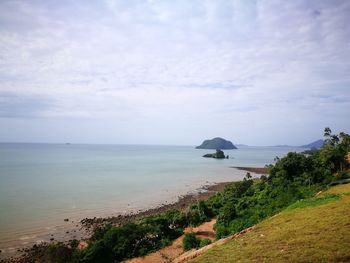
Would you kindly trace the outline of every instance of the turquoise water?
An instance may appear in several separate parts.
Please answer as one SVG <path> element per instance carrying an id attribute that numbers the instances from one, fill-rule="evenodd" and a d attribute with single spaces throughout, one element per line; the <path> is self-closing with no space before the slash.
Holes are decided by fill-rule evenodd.
<path id="1" fill-rule="evenodd" d="M 144 209 L 164 203 L 176 201 L 178 196 L 194 191 L 204 185 L 215 182 L 241 180 L 246 173 L 229 167 L 233 166 L 243 166 L 262 167 L 266 164 L 273 163 L 274 157 L 283 155 L 290 151 L 300 151 L 300 148 L 252 147 L 245 147 L 235 150 L 225 151 L 231 159 L 219 160 L 201 157 L 204 153 L 213 152 L 209 150 L 197 150 L 190 146 L 156 146 L 122 145 L 28 144 L 10 144 L 2 143 L 0 147 L 0 249 L 10 252 L 15 251 L 17 247 L 48 239 L 47 233 L 56 234 L 67 228 L 67 223 L 62 220 L 69 217 L 70 221 L 77 221 L 85 217 L 116 215 Z"/>

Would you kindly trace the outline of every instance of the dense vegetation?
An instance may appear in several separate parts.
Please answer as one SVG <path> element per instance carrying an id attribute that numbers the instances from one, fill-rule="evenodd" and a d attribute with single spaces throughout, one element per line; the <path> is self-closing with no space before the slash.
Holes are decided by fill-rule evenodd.
<path id="1" fill-rule="evenodd" d="M 350 226 L 349 222 L 350 214 L 350 184 L 342 184 L 330 188 L 326 190 L 314 197 L 298 201 L 289 206 L 276 216 L 270 217 L 255 225 L 254 229 L 249 231 L 239 238 L 232 239 L 223 244 L 218 245 L 208 250 L 188 263 L 199 263 L 218 262 L 222 263 L 243 262 L 291 262 L 295 263 L 300 262 L 350 262 Z"/>
<path id="2" fill-rule="evenodd" d="M 343 133 L 334 136 L 327 127 L 325 131 L 326 143 L 321 149 L 308 154 L 292 152 L 280 159 L 276 157 L 276 164 L 268 166 L 270 176 L 263 176 L 258 180 L 253 180 L 248 172 L 243 181 L 230 184 L 223 192 L 219 193 L 205 201 L 201 201 L 184 211 L 173 210 L 154 216 L 147 217 L 139 221 L 119 226 L 106 225 L 96 229 L 90 240 L 88 247 L 83 249 L 77 249 L 76 243 L 72 244 L 57 243 L 49 245 L 48 249 L 41 258 L 53 263 L 68 262 L 90 263 L 95 262 L 119 262 L 125 259 L 145 255 L 169 244 L 173 240 L 182 234 L 185 227 L 191 225 L 197 225 L 217 216 L 215 228 L 218 239 L 219 238 L 238 232 L 280 211 L 284 208 L 297 201 L 312 196 L 318 191 L 326 186 L 332 181 L 337 180 L 336 175 L 346 178 L 346 156 L 350 148 L 350 135 Z M 184 249 L 200 246 L 200 242 L 189 234 L 185 240 Z"/>
<path id="3" fill-rule="evenodd" d="M 298 200 L 310 197 L 335 179 L 333 174 L 343 171 L 347 164 L 346 157 L 349 150 L 350 140 L 350 136 L 344 133 L 337 135 L 332 135 L 330 129 L 326 127 L 325 132 L 326 144 L 319 150 L 310 155 L 291 152 L 281 159 L 276 158 L 276 165 L 269 165 L 269 177 L 262 176 L 259 181 L 255 182 L 250 178 L 249 174 L 240 182 L 231 185 L 228 189 L 211 200 L 213 205 L 222 204 L 218 211 L 218 221 L 215 227 L 218 238 L 240 231 L 258 222 L 267 217 L 277 213 L 283 208 L 293 203 Z"/>

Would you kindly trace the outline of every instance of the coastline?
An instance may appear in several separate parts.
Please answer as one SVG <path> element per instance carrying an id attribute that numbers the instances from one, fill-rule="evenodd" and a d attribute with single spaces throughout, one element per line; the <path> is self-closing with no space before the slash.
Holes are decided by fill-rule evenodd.
<path id="1" fill-rule="evenodd" d="M 198 191 L 194 193 L 189 193 L 178 197 L 178 200 L 172 203 L 164 203 L 158 206 L 151 208 L 135 212 L 132 212 L 125 215 L 112 216 L 108 217 L 103 217 L 85 218 L 80 221 L 80 223 L 84 229 L 90 231 L 99 226 L 105 224 L 110 224 L 119 225 L 138 220 L 143 218 L 143 217 L 155 215 L 164 212 L 168 211 L 172 209 L 184 210 L 191 205 L 199 201 L 205 200 L 219 192 L 223 191 L 226 186 L 237 181 L 229 181 L 225 182 L 216 182 L 210 185 L 204 185 L 198 189 Z M 264 175 L 268 174 L 268 168 L 264 167 L 230 167 L 236 169 L 254 173 L 258 175 Z"/>
<path id="2" fill-rule="evenodd" d="M 121 215 L 108 217 L 103 217 L 85 218 L 80 221 L 81 226 L 89 231 L 93 230 L 94 228 L 104 224 L 110 224 L 119 225 L 138 220 L 144 217 L 154 215 L 171 210 L 172 209 L 184 210 L 191 205 L 201 200 L 205 200 L 219 192 L 223 191 L 226 186 L 236 181 L 231 181 L 229 182 L 223 182 L 215 183 L 211 185 L 205 185 L 200 188 L 198 192 L 186 194 L 178 197 L 178 200 L 172 203 L 164 203 L 156 207 L 147 209 L 142 211 L 134 212 L 125 215 Z"/>
<path id="3" fill-rule="evenodd" d="M 125 214 L 115 216 L 103 217 L 83 218 L 83 219 L 74 223 L 74 224 L 80 224 L 75 226 L 74 235 L 79 236 L 78 240 L 82 243 L 86 243 L 93 230 L 97 227 L 106 224 L 121 225 L 127 223 L 136 221 L 148 216 L 150 216 L 165 212 L 173 209 L 184 210 L 199 201 L 205 200 L 219 192 L 223 191 L 226 186 L 237 181 L 238 180 L 233 181 L 219 182 L 215 182 L 212 184 L 208 184 L 204 185 L 193 192 L 178 196 L 177 201 L 170 203 L 166 202 L 154 207 L 148 209 L 135 211 Z M 0 253 L 0 262 L 22 262 L 20 261 L 16 261 L 17 258 L 21 259 L 26 253 L 37 250 L 40 246 L 33 246 L 20 249 L 10 255 L 5 255 L 4 253 Z M 243 170 L 255 173 L 256 174 L 262 174 L 261 170 L 266 172 L 265 168 L 241 167 L 232 167 L 239 170 Z M 68 240 L 53 239 L 49 242 L 44 242 L 43 245 L 58 241 L 63 242 L 67 242 Z M 80 231 L 82 235 L 78 235 Z"/>
<path id="4" fill-rule="evenodd" d="M 148 216 L 154 215 L 174 209 L 184 210 L 191 205 L 201 200 L 205 200 L 219 192 L 223 191 L 226 186 L 236 181 L 231 181 L 229 182 L 220 182 L 209 185 L 205 185 L 199 188 L 197 192 L 193 193 L 189 193 L 178 197 L 178 200 L 172 203 L 164 203 L 155 207 L 135 212 L 131 212 L 127 214 L 123 215 L 104 217 L 85 218 L 76 223 L 80 225 L 74 232 L 78 236 L 80 231 L 86 234 L 78 238 L 83 247 L 85 246 L 94 229 L 105 224 L 121 225 L 127 223 L 136 221 Z M 46 242 L 17 250 L 10 254 L 0 253 L 0 263 L 23 263 L 32 258 L 31 254 L 34 254 L 47 245 L 53 242 L 67 242 L 68 240 L 53 239 L 49 242 Z"/>

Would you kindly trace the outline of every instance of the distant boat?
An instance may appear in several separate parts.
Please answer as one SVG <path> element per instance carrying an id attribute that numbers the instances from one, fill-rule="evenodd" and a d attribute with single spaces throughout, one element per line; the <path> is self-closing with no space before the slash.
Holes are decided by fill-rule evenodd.
<path id="1" fill-rule="evenodd" d="M 71 145 L 71 143 L 65 143 L 65 145 Z"/>

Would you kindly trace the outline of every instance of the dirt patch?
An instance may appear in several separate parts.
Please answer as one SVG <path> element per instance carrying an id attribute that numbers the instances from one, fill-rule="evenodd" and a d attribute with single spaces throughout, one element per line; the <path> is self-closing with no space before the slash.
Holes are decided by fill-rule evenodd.
<path id="1" fill-rule="evenodd" d="M 171 245 L 161 249 L 144 257 L 140 257 L 131 259 L 123 262 L 126 263 L 165 263 L 172 262 L 176 258 L 183 254 L 184 252 L 182 248 L 182 241 L 184 236 L 181 236 L 172 243 Z M 215 240 L 215 233 L 213 229 L 214 224 L 217 223 L 215 219 L 212 220 L 197 227 L 190 227 L 185 229 L 184 233 L 192 232 L 196 233 L 197 237 L 202 238 L 206 238 L 211 240 Z"/>
<path id="2" fill-rule="evenodd" d="M 184 232 L 187 233 L 192 232 L 196 233 L 197 238 L 215 240 L 215 236 L 214 225 L 216 223 L 216 219 L 213 219 L 212 221 L 206 222 L 201 225 L 197 227 L 190 227 L 186 228 Z"/>
<path id="3" fill-rule="evenodd" d="M 191 250 L 187 252 L 184 253 L 172 261 L 170 262 L 177 263 L 183 263 L 195 258 L 201 255 L 207 251 L 211 248 L 215 246 L 221 245 L 226 243 L 243 235 L 253 230 L 255 226 L 252 226 L 238 233 L 233 235 L 226 238 L 221 239 L 213 243 L 201 248 L 197 250 Z"/>

